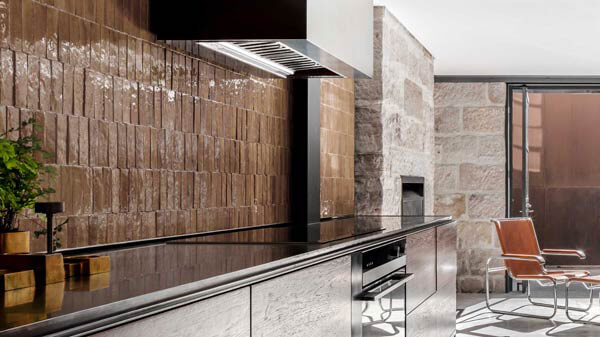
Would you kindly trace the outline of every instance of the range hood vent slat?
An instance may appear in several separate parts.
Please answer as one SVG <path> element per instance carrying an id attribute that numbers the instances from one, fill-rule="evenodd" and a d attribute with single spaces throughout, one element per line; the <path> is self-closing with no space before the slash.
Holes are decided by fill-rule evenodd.
<path id="1" fill-rule="evenodd" d="M 240 59 L 245 62 L 253 63 L 263 69 L 284 77 L 290 76 L 299 71 L 315 71 L 335 73 L 307 56 L 300 53 L 280 42 L 273 41 L 215 42 L 202 42 L 198 41 L 199 44 L 216 51 Z"/>

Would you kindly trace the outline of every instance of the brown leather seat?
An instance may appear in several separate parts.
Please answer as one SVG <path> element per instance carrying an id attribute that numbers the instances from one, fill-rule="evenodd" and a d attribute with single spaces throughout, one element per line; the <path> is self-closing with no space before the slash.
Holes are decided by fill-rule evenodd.
<path id="1" fill-rule="evenodd" d="M 532 218 L 509 218 L 507 219 L 493 219 L 492 221 L 495 225 L 500 244 L 505 265 L 508 271 L 513 278 L 521 280 L 548 280 L 565 281 L 574 277 L 584 277 L 589 275 L 589 271 L 581 270 L 548 270 L 544 267 L 545 261 L 542 255 L 552 255 L 575 256 L 581 259 L 585 259 L 585 254 L 577 250 L 553 249 L 540 249 Z M 510 259 L 511 256 L 522 257 L 522 259 Z"/>

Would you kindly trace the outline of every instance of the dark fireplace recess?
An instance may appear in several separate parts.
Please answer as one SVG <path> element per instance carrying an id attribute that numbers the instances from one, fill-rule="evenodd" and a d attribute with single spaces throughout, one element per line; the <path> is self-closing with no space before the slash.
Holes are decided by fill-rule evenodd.
<path id="1" fill-rule="evenodd" d="M 424 216 L 424 177 L 402 176 L 402 216 Z"/>

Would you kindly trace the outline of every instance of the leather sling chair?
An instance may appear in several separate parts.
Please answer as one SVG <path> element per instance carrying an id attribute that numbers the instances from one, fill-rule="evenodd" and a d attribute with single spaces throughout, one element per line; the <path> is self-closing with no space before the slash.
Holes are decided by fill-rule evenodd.
<path id="1" fill-rule="evenodd" d="M 493 313 L 535 318 L 550 319 L 557 313 L 557 307 L 564 310 L 565 306 L 558 305 L 557 285 L 566 283 L 572 278 L 589 276 L 589 272 L 581 270 L 546 270 L 545 265 L 545 260 L 542 255 L 574 256 L 585 260 L 585 254 L 577 250 L 553 249 L 540 249 L 534 226 L 531 218 L 508 218 L 506 219 L 491 219 L 495 226 L 501 248 L 501 256 L 491 257 L 487 260 L 485 278 L 486 306 Z M 552 314 L 548 316 L 522 313 L 493 309 L 490 303 L 489 274 L 493 272 L 503 272 L 508 271 L 509 276 L 514 279 L 527 282 L 527 292 L 529 302 L 534 305 L 553 308 Z M 530 282 L 534 281 L 544 287 L 552 286 L 554 292 L 553 305 L 532 301 Z M 505 266 L 490 268 L 490 263 L 495 260 L 503 260 Z M 588 311 L 592 304 L 592 294 L 590 290 L 589 304 L 587 308 L 570 308 L 571 310 Z"/>

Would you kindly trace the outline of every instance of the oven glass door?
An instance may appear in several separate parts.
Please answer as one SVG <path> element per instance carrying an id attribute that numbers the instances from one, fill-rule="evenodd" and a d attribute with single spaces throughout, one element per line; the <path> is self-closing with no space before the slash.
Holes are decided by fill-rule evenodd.
<path id="1" fill-rule="evenodd" d="M 406 336 L 406 288 L 405 283 L 413 276 L 402 271 L 391 278 L 387 280 L 380 285 L 367 291 L 366 294 L 372 294 L 363 297 L 362 306 L 362 337 L 396 336 L 401 337 Z"/>

